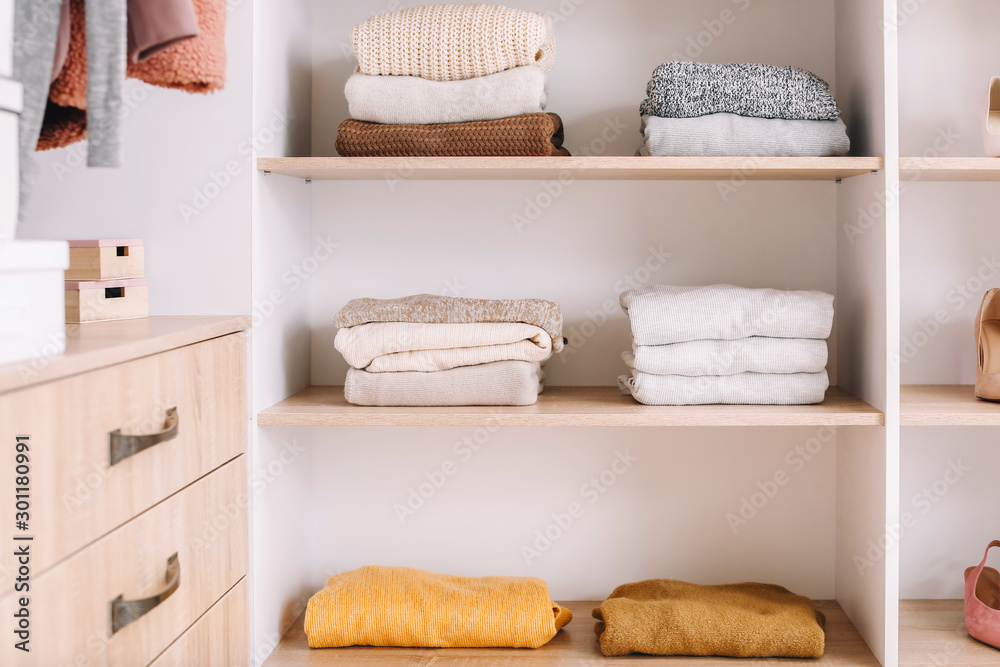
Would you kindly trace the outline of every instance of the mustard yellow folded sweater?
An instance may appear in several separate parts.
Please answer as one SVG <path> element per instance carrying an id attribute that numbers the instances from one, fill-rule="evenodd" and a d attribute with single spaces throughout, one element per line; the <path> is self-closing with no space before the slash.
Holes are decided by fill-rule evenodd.
<path id="1" fill-rule="evenodd" d="M 538 648 L 553 638 L 560 628 L 572 620 L 572 612 L 550 601 L 546 584 L 538 578 L 497 577 L 470 578 L 436 574 L 411 568 L 369 566 L 329 577 L 325 588 L 309 599 L 305 619 L 305 630 L 311 648 L 371 646 L 458 648 L 506 647 L 511 648 Z"/>
<path id="2" fill-rule="evenodd" d="M 823 655 L 825 639 L 823 627 L 826 618 L 815 609 L 808 598 L 798 596 L 779 586 L 755 583 L 714 586 L 702 586 L 671 580 L 649 580 L 619 586 L 601 606 L 593 611 L 602 652 L 608 657 L 639 653 L 657 655 L 817 658 Z"/>

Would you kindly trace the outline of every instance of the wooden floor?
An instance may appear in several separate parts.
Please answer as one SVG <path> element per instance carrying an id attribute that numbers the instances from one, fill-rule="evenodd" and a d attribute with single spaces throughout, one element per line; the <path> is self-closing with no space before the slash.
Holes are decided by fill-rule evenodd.
<path id="1" fill-rule="evenodd" d="M 298 619 L 266 662 L 265 667 L 320 667 L 330 665 L 348 665 L 390 667 L 475 667 L 505 666 L 516 667 L 587 667 L 601 665 L 652 663 L 664 665 L 690 665 L 696 667 L 735 667 L 769 665 L 831 665 L 857 667 L 878 667 L 878 662 L 837 603 L 823 601 L 816 604 L 827 617 L 826 654 L 818 660 L 784 659 L 668 658 L 641 655 L 605 658 L 600 651 L 591 614 L 599 602 L 567 602 L 575 617 L 551 642 L 538 649 L 425 649 L 357 647 L 334 649 L 309 649 L 303 628 L 303 616 Z"/>
<path id="2" fill-rule="evenodd" d="M 884 425 L 884 414 L 839 388 L 830 388 L 823 404 L 808 406 L 730 406 L 720 405 L 657 407 L 640 405 L 614 387 L 550 387 L 543 392 L 535 405 L 523 407 L 442 407 L 420 408 L 363 407 L 349 405 L 344 398 L 343 387 L 316 386 L 299 393 L 259 413 L 256 419 L 261 426 L 471 426 L 483 425 L 516 426 L 811 426 Z"/>
<path id="3" fill-rule="evenodd" d="M 993 426 L 1000 425 L 1000 404 L 977 399 L 972 385 L 904 385 L 901 389 L 901 424 L 905 426 L 920 425 L 926 426 L 945 425 Z"/>
<path id="4" fill-rule="evenodd" d="M 930 665 L 940 665 L 950 667 L 997 667 L 1000 663 L 1000 651 L 976 641 L 968 635 L 964 625 L 963 600 L 907 600 L 900 603 L 900 667 L 924 667 Z"/>

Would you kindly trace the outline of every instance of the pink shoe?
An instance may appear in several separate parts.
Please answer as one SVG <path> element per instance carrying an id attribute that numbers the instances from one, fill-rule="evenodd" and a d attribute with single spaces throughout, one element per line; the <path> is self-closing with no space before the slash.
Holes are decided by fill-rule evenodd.
<path id="1" fill-rule="evenodd" d="M 988 547 L 982 563 L 977 567 L 968 568 L 965 572 L 966 587 L 965 592 L 965 615 L 967 631 L 973 638 L 992 647 L 1000 649 L 1000 571 L 985 566 L 990 550 L 995 547 L 1000 547 L 1000 540 L 992 542 Z"/>

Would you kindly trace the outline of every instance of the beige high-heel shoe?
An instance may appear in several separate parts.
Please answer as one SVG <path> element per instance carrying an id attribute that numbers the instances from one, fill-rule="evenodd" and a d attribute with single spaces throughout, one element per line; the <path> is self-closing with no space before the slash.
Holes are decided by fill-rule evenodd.
<path id="1" fill-rule="evenodd" d="M 977 375 L 975 389 L 976 396 L 985 400 L 1000 401 L 1000 289 L 993 288 L 987 291 L 984 297 L 975 321 L 975 331 L 978 359 Z"/>
<path id="2" fill-rule="evenodd" d="M 982 126 L 984 141 L 984 149 L 986 157 L 1000 157 L 1000 77 L 992 77 L 985 112 L 980 121 Z"/>

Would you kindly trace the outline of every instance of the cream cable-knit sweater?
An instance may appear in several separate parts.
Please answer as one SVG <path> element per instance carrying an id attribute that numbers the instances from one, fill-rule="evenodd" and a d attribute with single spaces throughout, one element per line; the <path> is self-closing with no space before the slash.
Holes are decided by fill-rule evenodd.
<path id="1" fill-rule="evenodd" d="M 551 19 L 543 14 L 494 5 L 476 4 L 472 5 L 430 5 L 379 14 L 354 27 L 352 36 L 353 46 L 362 73 L 372 75 L 417 76 L 436 81 L 453 81 L 485 76 L 521 66 L 534 65 L 547 72 L 554 66 L 555 56 L 554 32 Z"/>

